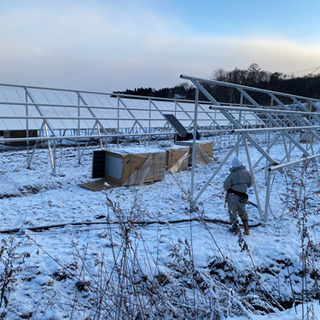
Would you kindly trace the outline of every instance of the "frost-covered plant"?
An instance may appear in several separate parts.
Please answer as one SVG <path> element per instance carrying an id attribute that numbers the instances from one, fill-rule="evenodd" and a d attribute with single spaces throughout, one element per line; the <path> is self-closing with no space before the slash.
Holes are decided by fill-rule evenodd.
<path id="1" fill-rule="evenodd" d="M 107 196 L 107 205 L 112 211 L 119 223 L 118 233 L 115 237 L 111 229 L 109 229 L 108 237 L 111 244 L 112 255 L 114 264 L 109 272 L 110 275 L 109 280 L 112 287 L 113 295 L 113 302 L 116 307 L 114 314 L 114 319 L 123 319 L 129 316 L 143 317 L 145 311 L 143 306 L 151 303 L 143 293 L 143 287 L 147 286 L 149 281 L 148 276 L 141 265 L 139 253 L 139 245 L 141 240 L 140 233 L 135 223 L 141 216 L 141 208 L 136 197 L 130 210 L 123 210 L 118 203 L 114 202 Z"/>
<path id="2" fill-rule="evenodd" d="M 77 278 L 83 279 L 77 282 L 77 301 L 80 295 L 86 300 L 85 306 L 96 319 L 158 319 L 163 318 L 170 308 L 169 298 L 162 294 L 162 287 L 164 279 L 160 276 L 156 261 L 149 251 L 141 233 L 138 221 L 141 217 L 142 211 L 137 199 L 135 199 L 130 209 L 124 209 L 117 203 L 107 197 L 108 214 L 107 219 L 110 223 L 104 233 L 99 238 L 107 240 L 108 255 L 103 249 L 95 260 L 90 262 L 85 255 L 80 257 L 80 252 L 84 252 L 88 249 L 79 251 L 81 273 Z M 73 307 L 73 315 L 85 305 L 78 304 Z"/>
<path id="3" fill-rule="evenodd" d="M 170 252 L 170 258 L 175 260 L 168 265 L 177 273 L 180 269 L 181 277 L 175 275 L 174 279 L 184 279 L 188 278 L 190 283 L 193 283 L 192 292 L 197 298 L 192 301 L 185 302 L 184 305 L 189 305 L 191 309 L 199 313 L 193 313 L 189 311 L 185 315 L 186 319 L 190 315 L 206 319 L 222 319 L 227 316 L 243 315 L 248 317 L 255 312 L 254 308 L 257 308 L 258 312 L 263 314 L 284 309 L 273 296 L 260 282 L 260 277 L 247 243 L 241 230 L 238 235 L 238 243 L 241 251 L 248 255 L 252 264 L 252 270 L 246 270 L 242 275 L 227 254 L 223 253 L 208 225 L 204 210 L 201 202 L 196 206 L 193 205 L 189 192 L 185 190 L 182 184 L 176 179 L 179 186 L 183 193 L 183 199 L 187 201 L 191 212 L 195 215 L 195 219 L 202 223 L 212 240 L 219 253 L 222 265 L 229 265 L 228 273 L 233 280 L 230 287 L 225 286 L 222 282 L 224 279 L 216 279 L 202 270 L 196 269 L 193 259 L 192 234 L 191 218 L 190 221 L 190 231 L 191 237 L 190 241 L 186 239 L 184 241 L 180 240 L 178 244 L 173 245 Z M 213 304 L 210 301 L 211 298 L 205 290 L 201 290 L 198 285 L 200 278 L 207 280 L 202 280 L 202 284 L 210 288 L 209 284 L 214 285 L 213 292 L 217 293 L 214 298 L 214 312 L 211 308 Z M 186 288 L 183 281 L 173 286 L 180 289 L 176 292 L 184 292 Z M 235 304 L 229 303 L 225 305 L 226 301 L 225 297 L 230 297 L 232 294 Z M 251 288 L 256 288 L 253 296 L 251 291 L 246 291 L 247 286 Z M 208 311 L 201 314 L 202 309 Z M 197 304 L 201 301 L 201 307 Z M 188 296 L 183 293 L 183 297 Z M 248 280 L 251 283 L 247 284 Z"/>
<path id="4" fill-rule="evenodd" d="M 94 262 L 87 259 L 87 247 L 77 251 L 80 258 L 76 286 L 75 302 L 72 311 L 73 320 L 81 309 L 86 308 L 95 319 L 209 319 L 220 320 L 228 316 L 243 315 L 250 319 L 253 309 L 248 298 L 241 296 L 233 289 L 226 286 L 210 275 L 210 269 L 200 269 L 196 267 L 193 258 L 193 250 L 191 242 L 187 239 L 172 243 L 169 252 L 168 260 L 164 262 L 164 267 L 159 268 L 158 259 L 151 254 L 146 243 L 143 238 L 143 233 L 137 223 L 141 215 L 139 203 L 135 201 L 130 209 L 126 210 L 107 197 L 107 204 L 109 211 L 108 218 L 109 224 L 104 234 L 100 234 L 100 239 L 107 239 L 108 256 L 104 250 L 96 258 Z M 116 218 L 111 219 L 111 215 Z M 113 224 L 116 220 L 117 224 Z"/>
<path id="5" fill-rule="evenodd" d="M 318 263 L 317 264 L 319 256 L 318 251 L 319 243 L 315 243 L 310 231 L 314 227 L 309 222 L 309 217 L 319 212 L 316 206 L 314 206 L 315 194 L 313 191 L 313 187 L 314 173 L 316 169 L 310 162 L 306 160 L 301 164 L 300 171 L 296 169 L 291 171 L 286 177 L 287 186 L 286 189 L 286 204 L 291 216 L 296 220 L 296 225 L 300 238 L 300 260 L 302 265 L 301 276 L 301 285 L 302 319 L 315 319 L 313 315 L 312 309 L 309 305 L 309 303 L 313 297 L 319 297 L 319 290 L 318 281 L 320 278 L 320 271 Z M 311 278 L 313 281 L 313 287 L 309 287 Z"/>
<path id="6" fill-rule="evenodd" d="M 1 317 L 5 316 L 6 312 L 5 310 L 7 305 L 8 305 L 10 293 L 11 292 L 15 282 L 18 275 L 22 270 L 21 264 L 24 263 L 25 259 L 29 257 L 29 253 L 19 253 L 18 250 L 22 243 L 20 242 L 16 242 L 12 236 L 7 239 L 2 239 L 0 247 L 0 315 Z"/>
<path id="7" fill-rule="evenodd" d="M 251 320 L 254 309 L 249 299 L 245 296 L 240 294 L 235 290 L 236 284 L 234 287 L 226 285 L 212 274 L 214 266 L 205 269 L 196 267 L 193 257 L 189 241 L 185 240 L 179 239 L 178 243 L 172 244 L 170 249 L 169 260 L 166 264 L 168 269 L 167 284 L 164 288 L 166 294 L 171 296 L 171 303 L 178 309 L 179 319 L 212 319 L 219 320 L 234 316 L 244 316 Z M 228 264 L 222 257 L 219 266 Z M 229 265 L 232 270 L 233 266 Z M 233 272 L 231 272 L 233 279 Z"/>

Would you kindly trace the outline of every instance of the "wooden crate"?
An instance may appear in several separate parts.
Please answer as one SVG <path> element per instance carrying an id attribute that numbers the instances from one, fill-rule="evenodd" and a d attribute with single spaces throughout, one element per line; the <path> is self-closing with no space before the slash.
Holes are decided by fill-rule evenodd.
<path id="1" fill-rule="evenodd" d="M 196 144 L 195 164 L 206 164 L 210 163 L 214 160 L 213 157 L 213 144 L 212 142 L 204 141 L 198 141 L 197 139 Z M 188 146 L 190 155 L 189 158 L 189 165 L 193 164 L 192 163 L 192 157 L 193 141 L 188 140 L 190 141 L 177 141 L 176 144 L 182 146 Z"/>
<path id="2" fill-rule="evenodd" d="M 168 172 L 173 173 L 180 171 L 186 170 L 188 168 L 189 148 L 190 147 L 178 146 L 173 146 L 173 147 L 166 149 L 166 167 Z"/>
<path id="3" fill-rule="evenodd" d="M 146 183 L 150 183 L 164 179 L 165 174 L 166 156 L 166 150 L 144 149 L 140 149 L 110 149 L 104 150 L 103 159 L 105 167 L 99 170 L 104 172 L 104 177 L 113 182 L 120 185 L 132 185 Z M 101 159 L 101 150 L 98 155 Z M 97 179 L 98 176 L 92 176 Z"/>

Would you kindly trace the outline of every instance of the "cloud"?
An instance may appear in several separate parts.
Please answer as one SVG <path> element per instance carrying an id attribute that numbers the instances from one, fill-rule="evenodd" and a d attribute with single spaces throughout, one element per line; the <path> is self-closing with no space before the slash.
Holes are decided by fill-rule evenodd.
<path id="1" fill-rule="evenodd" d="M 127 7 L 100 4 L 96 1 L 81 3 L 67 2 L 63 5 L 54 6 L 16 7 L 9 10 L 1 10 L 0 17 L 1 21 L 0 36 L 1 43 L 0 54 L 1 82 L 19 84 L 103 91 L 124 90 L 128 88 L 145 87 L 159 88 L 172 86 L 181 82 L 179 75 L 184 74 L 208 78 L 216 68 L 231 70 L 236 67 L 246 68 L 253 62 L 257 63 L 265 70 L 286 73 L 318 65 L 320 50 L 319 46 L 308 46 L 282 39 L 261 38 L 257 36 L 251 38 L 208 36 L 197 34 L 179 20 L 157 15 L 152 8 L 143 8 L 134 6 L 132 1 Z"/>

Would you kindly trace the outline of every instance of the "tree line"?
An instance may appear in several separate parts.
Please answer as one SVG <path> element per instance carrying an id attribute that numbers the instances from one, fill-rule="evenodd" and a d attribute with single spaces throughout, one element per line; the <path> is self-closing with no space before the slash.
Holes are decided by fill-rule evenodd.
<path id="1" fill-rule="evenodd" d="M 307 97 L 318 99 L 320 98 L 320 74 L 314 75 L 311 74 L 303 77 L 295 77 L 278 72 L 269 72 L 261 69 L 258 64 L 253 63 L 246 69 L 242 69 L 236 68 L 231 71 L 227 71 L 221 68 L 214 71 L 210 77 L 210 79 L 253 87 L 286 93 Z M 128 89 L 124 91 L 118 91 L 113 93 L 118 93 L 132 95 L 147 96 L 163 98 L 178 98 L 192 100 L 195 98 L 195 87 L 187 81 L 173 87 L 164 88 L 157 90 L 150 88 L 137 88 L 132 90 Z M 229 88 L 213 85 L 205 85 L 206 89 L 214 96 L 217 101 L 230 103 L 232 99 L 236 100 L 240 94 L 237 91 Z M 266 98 L 263 94 L 257 93 L 253 95 L 257 102 L 264 103 Z M 205 101 L 205 98 L 200 92 L 200 99 Z"/>

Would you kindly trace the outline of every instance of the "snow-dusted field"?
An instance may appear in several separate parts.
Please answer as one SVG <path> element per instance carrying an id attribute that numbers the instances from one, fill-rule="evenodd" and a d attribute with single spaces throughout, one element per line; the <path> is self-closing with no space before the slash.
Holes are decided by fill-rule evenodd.
<path id="1" fill-rule="evenodd" d="M 136 296 L 143 297 L 148 303 L 139 300 L 136 304 L 152 311 L 150 293 L 150 286 L 156 284 L 155 279 L 166 279 L 154 289 L 160 302 L 156 309 L 163 311 L 165 307 L 177 311 L 176 318 L 197 315 L 200 319 L 205 313 L 200 306 L 207 309 L 211 304 L 211 318 L 234 316 L 238 319 L 301 319 L 301 306 L 266 316 L 261 315 L 268 307 L 275 310 L 276 301 L 284 303 L 301 299 L 301 236 L 297 224 L 303 213 L 307 213 L 308 238 L 314 247 L 319 248 L 319 181 L 316 173 L 307 175 L 305 207 L 295 212 L 285 200 L 290 200 L 292 182 L 287 174 L 277 173 L 272 181 L 270 214 L 268 223 L 262 225 L 257 208 L 248 205 L 250 225 L 258 225 L 250 229 L 250 235 L 240 239 L 228 231 L 228 215 L 224 203 L 222 184 L 228 173 L 231 161 L 226 164 L 201 197 L 198 211 L 190 213 L 187 197 L 191 175 L 189 170 L 172 175 L 167 173 L 164 180 L 148 185 L 122 187 L 96 192 L 81 188 L 79 184 L 91 181 L 92 148 L 87 148 L 81 164 L 77 163 L 76 150 L 71 147 L 57 150 L 58 164 L 56 177 L 52 175 L 48 150 L 42 149 L 36 151 L 31 170 L 26 168 L 26 151 L 0 152 L 0 194 L 1 232 L 2 245 L 0 271 L 1 311 L 5 319 L 110 319 L 112 314 L 118 319 L 130 319 L 128 314 L 107 310 L 122 303 L 127 311 L 132 308 L 133 300 L 120 299 L 121 293 L 126 294 L 131 291 L 123 282 L 129 283 Z M 217 166 L 217 161 L 210 164 L 196 166 L 195 189 L 200 190 Z M 315 294 L 319 270 L 319 253 L 314 252 L 308 270 L 314 270 L 313 275 L 307 277 L 309 289 Z M 259 167 L 254 170 L 263 209 L 265 198 L 265 163 L 261 162 Z M 188 281 L 188 273 L 194 275 L 196 271 L 202 277 L 197 290 Z M 147 287 L 137 293 L 132 286 L 137 280 L 137 273 Z M 282 159 L 284 152 L 280 145 L 271 150 L 275 159 Z M 297 189 L 301 179 L 301 170 L 293 171 Z M 259 159 L 260 155 L 253 147 L 250 151 L 253 162 Z M 173 319 L 172 313 L 159 313 L 158 318 Z M 219 162 L 228 151 L 213 153 Z M 119 222 L 130 220 L 132 224 L 107 224 L 106 221 Z M 66 226 L 33 230 L 29 228 L 58 225 Z M 240 156 L 247 167 L 247 162 L 244 150 L 240 150 Z M 246 303 L 254 301 L 255 310 L 246 307 Z M 320 314 L 319 304 L 314 303 L 315 315 Z M 256 202 L 253 190 L 249 190 L 250 200 Z M 151 318 L 148 313 L 139 315 L 137 319 Z M 204 221 L 186 221 L 200 216 Z M 119 269 L 125 272 L 131 272 L 129 276 L 118 273 Z M 124 233 L 131 239 L 124 242 Z M 118 274 L 118 284 L 115 279 L 114 274 Z M 187 288 L 185 292 L 182 288 L 182 282 Z M 170 223 L 178 220 L 185 220 L 179 223 Z M 210 219 L 222 220 L 213 223 Z M 187 305 L 191 300 L 192 306 Z"/>

